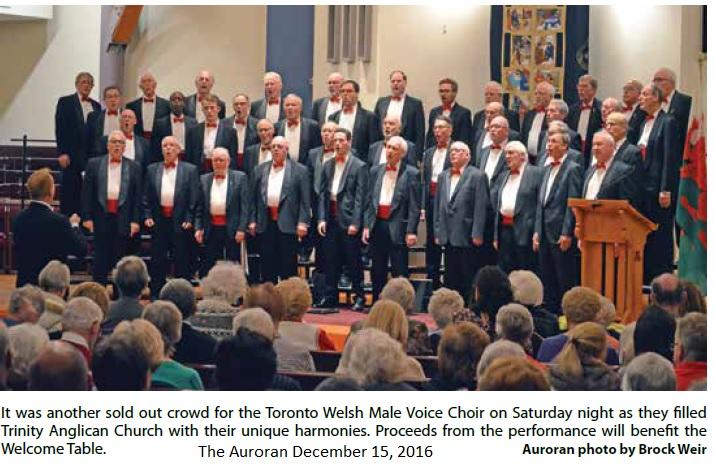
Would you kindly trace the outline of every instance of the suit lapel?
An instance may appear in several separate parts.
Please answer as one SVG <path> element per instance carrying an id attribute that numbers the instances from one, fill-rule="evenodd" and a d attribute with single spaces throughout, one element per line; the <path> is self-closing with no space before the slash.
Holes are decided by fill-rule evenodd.
<path id="1" fill-rule="evenodd" d="M 553 198 L 554 194 L 558 187 L 561 178 L 564 174 L 566 167 L 564 163 L 562 163 L 560 168 L 557 174 L 554 179 L 553 183 L 549 192 L 549 194 L 548 198 L 545 203 L 546 204 Z"/>
<path id="2" fill-rule="evenodd" d="M 348 158 L 348 159 L 346 163 L 341 177 L 339 183 L 337 194 L 339 194 L 343 191 L 345 184 L 347 178 L 353 162 L 354 155 L 351 154 Z"/>
<path id="3" fill-rule="evenodd" d="M 232 192 L 235 188 L 235 180 L 231 171 L 232 170 L 228 170 L 226 180 L 227 184 L 226 189 L 226 198 L 225 202 L 226 208 L 226 213 L 230 212 L 230 207 L 233 197 Z"/>
<path id="4" fill-rule="evenodd" d="M 260 169 L 263 169 L 263 176 L 261 176 L 261 194 L 267 205 L 267 194 L 268 182 L 270 174 L 271 164 L 268 163 Z M 258 159 L 256 161 L 258 164 Z M 262 165 L 257 165 L 260 166 Z"/>
<path id="5" fill-rule="evenodd" d="M 130 180 L 129 179 L 130 174 L 129 173 L 129 159 L 123 159 L 121 165 L 121 177 L 119 189 L 119 195 L 118 204 L 119 206 L 123 205 L 126 200 L 127 196 L 127 192 L 129 185 Z"/>
<path id="6" fill-rule="evenodd" d="M 379 205 L 380 197 L 382 189 L 382 185 L 384 181 L 386 170 L 385 171 L 386 165 L 380 167 L 378 171 L 377 178 L 378 176 L 377 182 L 375 183 L 373 199 L 373 205 L 376 211 L 377 211 Z M 394 194 L 393 197 L 394 200 Z"/>
<path id="7" fill-rule="evenodd" d="M 98 174 L 99 188 L 97 193 L 99 202 L 105 211 L 108 192 L 108 175 L 107 170 L 108 160 L 108 156 L 104 156 L 101 160 L 98 166 Z"/>
<path id="8" fill-rule="evenodd" d="M 284 170 L 285 170 L 279 203 L 282 203 L 288 194 L 289 190 L 289 186 L 291 185 L 292 167 L 292 163 L 286 160 Z"/>
<path id="9" fill-rule="evenodd" d="M 76 116 L 78 123 L 80 120 L 83 126 L 85 124 L 84 115 L 81 104 L 80 98 L 81 98 L 78 94 L 74 94 L 73 103 L 73 105 Z"/>
<path id="10" fill-rule="evenodd" d="M 163 175 L 164 167 L 163 162 L 158 168 L 154 177 L 155 189 L 159 201 L 161 201 L 161 195 Z M 178 177 L 178 163 L 177 165 L 177 179 Z M 175 196 L 176 198 L 176 193 Z"/>
<path id="11" fill-rule="evenodd" d="M 404 102 L 401 114 L 402 135 L 403 133 L 404 135 L 404 131 L 407 126 L 407 119 L 409 108 L 409 102 L 407 94 L 405 94 L 404 97 Z"/>
<path id="12" fill-rule="evenodd" d="M 459 178 L 458 182 L 450 199 L 450 203 L 456 198 L 460 190 L 465 182 L 465 178 L 467 177 L 467 167 L 466 165 L 463 169 L 462 173 Z M 451 183 L 451 173 L 448 178 L 449 182 L 450 185 Z"/>

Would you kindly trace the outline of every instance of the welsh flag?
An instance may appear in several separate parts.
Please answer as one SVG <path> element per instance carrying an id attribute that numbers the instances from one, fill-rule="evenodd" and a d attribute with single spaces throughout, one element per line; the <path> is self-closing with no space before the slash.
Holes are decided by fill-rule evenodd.
<path id="1" fill-rule="evenodd" d="M 706 278 L 707 272 L 706 243 L 707 209 L 706 199 L 707 195 L 706 164 L 706 142 L 701 127 L 703 123 L 703 116 L 693 118 L 686 140 L 683 157 L 683 164 L 680 171 L 680 187 L 676 213 L 676 220 L 682 229 L 679 244 L 679 251 L 678 274 L 680 278 L 689 280 L 696 284 L 704 295 L 707 291 Z"/>

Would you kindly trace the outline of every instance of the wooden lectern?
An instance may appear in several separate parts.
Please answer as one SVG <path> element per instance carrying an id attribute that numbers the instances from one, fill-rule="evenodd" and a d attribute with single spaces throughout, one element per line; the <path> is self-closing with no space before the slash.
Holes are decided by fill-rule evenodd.
<path id="1" fill-rule="evenodd" d="M 635 321 L 642 311 L 643 253 L 647 235 L 658 227 L 650 221 L 624 200 L 591 200 L 570 198 L 567 205 L 572 208 L 576 218 L 575 235 L 581 242 L 581 284 L 593 289 L 610 299 L 615 304 L 618 321 L 625 324 Z"/>

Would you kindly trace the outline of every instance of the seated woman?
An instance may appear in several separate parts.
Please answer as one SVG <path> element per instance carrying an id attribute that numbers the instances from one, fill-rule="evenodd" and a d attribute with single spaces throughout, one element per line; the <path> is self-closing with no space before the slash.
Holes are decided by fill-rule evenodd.
<path id="1" fill-rule="evenodd" d="M 459 293 L 453 290 L 445 288 L 440 288 L 433 293 L 429 300 L 428 307 L 428 312 L 437 325 L 436 329 L 429 332 L 429 336 L 430 344 L 434 353 L 438 352 L 439 343 L 445 328 L 453 323 L 455 315 L 464 310 L 464 303 L 463 299 Z"/>
<path id="2" fill-rule="evenodd" d="M 480 380 L 479 386 L 479 390 L 484 391 L 546 391 L 550 390 L 549 384 L 543 372 L 525 359 L 521 357 L 503 357 L 494 361 L 485 372 Z"/>
<path id="3" fill-rule="evenodd" d="M 586 391 L 605 390 L 619 390 L 620 382 L 619 375 L 605 363 L 608 346 L 606 329 L 601 325 L 593 322 L 586 322 L 577 325 L 569 331 L 567 342 L 555 360 L 555 364 L 549 367 L 549 380 L 554 390 L 582 390 Z"/>
<path id="4" fill-rule="evenodd" d="M 163 359 L 152 375 L 152 384 L 170 387 L 182 390 L 203 390 L 203 385 L 199 375 L 194 369 L 185 366 L 173 360 L 174 348 L 182 336 L 181 328 L 182 320 L 181 312 L 172 302 L 158 300 L 146 306 L 142 317 L 151 323 L 159 330 L 163 343 Z"/>
<path id="5" fill-rule="evenodd" d="M 438 349 L 438 362 L 439 374 L 426 385 L 426 389 L 443 390 L 476 390 L 476 376 L 477 366 L 484 351 L 490 341 L 486 333 L 475 324 L 470 322 L 459 322 L 454 324 L 447 326 L 443 333 Z"/>
<path id="6" fill-rule="evenodd" d="M 316 325 L 303 322 L 303 318 L 312 304 L 312 294 L 309 286 L 304 279 L 297 277 L 292 277 L 278 283 L 275 288 L 285 302 L 286 311 L 278 330 L 281 338 L 310 350 L 336 350 L 334 343 L 328 336 L 326 332 Z"/>
<path id="7" fill-rule="evenodd" d="M 248 288 L 247 282 L 244 271 L 239 265 L 229 262 L 218 262 L 201 281 L 201 291 L 203 298 L 197 305 L 197 312 L 190 318 L 190 322 L 198 329 L 219 338 L 231 335 L 231 330 L 233 317 L 239 310 L 240 303 Z"/>

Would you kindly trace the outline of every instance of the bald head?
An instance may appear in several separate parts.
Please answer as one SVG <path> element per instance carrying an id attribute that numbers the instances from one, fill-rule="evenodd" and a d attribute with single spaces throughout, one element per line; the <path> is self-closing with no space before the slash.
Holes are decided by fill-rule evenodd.
<path id="1" fill-rule="evenodd" d="M 87 382 L 88 368 L 85 360 L 77 349 L 67 343 L 60 341 L 52 341 L 47 344 L 34 360 L 30 368 L 28 389 L 38 391 L 68 391 L 72 390 L 81 391 L 88 390 Z"/>
<path id="2" fill-rule="evenodd" d="M 501 102 L 502 96 L 502 88 L 501 84 L 495 81 L 490 81 L 485 85 L 484 90 L 484 99 L 486 105 L 493 102 Z"/>
<path id="3" fill-rule="evenodd" d="M 206 70 L 201 70 L 197 75 L 195 82 L 196 89 L 198 94 L 202 95 L 206 95 L 210 93 L 212 89 L 215 82 L 214 76 L 210 71 Z"/>
<path id="4" fill-rule="evenodd" d="M 401 131 L 401 122 L 400 118 L 393 114 L 389 114 L 391 115 L 387 115 L 383 121 L 383 133 L 385 140 L 388 140 L 390 137 L 399 135 Z"/>
<path id="5" fill-rule="evenodd" d="M 684 297 L 684 289 L 678 277 L 670 273 L 665 273 L 654 278 L 651 284 L 651 302 L 668 311 L 673 315 L 677 317 Z"/>

